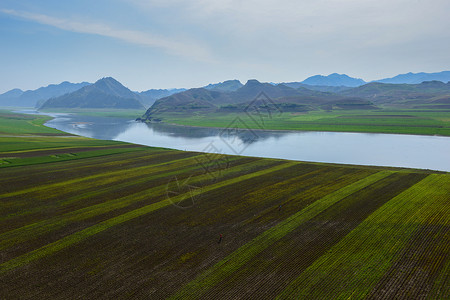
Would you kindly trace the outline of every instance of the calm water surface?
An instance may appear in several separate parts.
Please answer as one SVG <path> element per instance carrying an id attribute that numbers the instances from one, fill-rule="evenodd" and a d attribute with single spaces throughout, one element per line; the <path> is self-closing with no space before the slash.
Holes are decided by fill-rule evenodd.
<path id="1" fill-rule="evenodd" d="M 92 138 L 123 141 L 150 146 L 163 147 L 184 150 L 243 155 L 248 156 L 279 158 L 304 161 L 367 165 L 403 167 L 450 171 L 450 137 L 408 135 L 361 133 L 310 132 L 291 132 L 200 128 L 159 124 L 150 124 L 138 123 L 128 119 L 95 117 L 61 114 L 50 114 L 56 119 L 50 120 L 46 125 L 63 131 Z"/>

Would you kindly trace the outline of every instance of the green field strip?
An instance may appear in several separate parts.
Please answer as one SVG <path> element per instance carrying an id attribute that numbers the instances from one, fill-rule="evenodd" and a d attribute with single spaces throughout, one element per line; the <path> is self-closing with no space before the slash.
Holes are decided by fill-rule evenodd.
<path id="1" fill-rule="evenodd" d="M 408 295 L 408 298 L 414 299 L 425 298 L 429 292 L 439 273 L 448 258 L 450 249 L 450 220 L 448 210 L 443 210 L 437 214 L 432 216 L 433 222 L 426 222 L 420 226 L 414 235 L 405 246 L 398 258 L 386 272 L 369 294 L 368 299 L 389 299 L 398 298 L 404 295 Z"/>
<path id="2" fill-rule="evenodd" d="M 420 225 L 448 204 L 448 196 L 450 192 L 450 176 L 446 175 L 431 174 L 422 180 L 393 198 L 373 213 L 323 256 L 318 259 L 287 287 L 277 298 L 284 299 L 296 299 L 304 297 L 317 298 L 356 298 L 360 299 L 366 297 L 383 275 L 396 259 L 403 248 Z"/>
<path id="3" fill-rule="evenodd" d="M 90 206 L 58 216 L 40 221 L 15 229 L 0 234 L 0 250 L 7 248 L 17 243 L 21 243 L 44 234 L 48 234 L 52 231 L 60 228 L 72 222 L 85 220 L 117 209 L 123 208 L 139 201 L 150 201 L 149 194 L 152 198 L 162 197 L 166 196 L 166 181 L 161 185 L 155 186 L 149 189 L 123 197 L 104 202 Z M 226 171 L 232 175 L 241 172 L 242 165 L 251 164 L 255 167 L 258 166 L 265 166 L 268 161 L 261 160 L 259 161 L 252 161 L 229 169 Z M 159 178 L 167 178 L 173 175 L 182 175 L 182 172 L 189 173 L 194 169 L 190 167 L 186 169 L 177 168 L 170 173 L 162 173 L 155 175 L 154 179 Z M 202 174 L 191 178 L 191 182 L 196 184 L 208 177 L 209 175 Z M 86 196 L 83 193 L 83 198 Z"/>
<path id="4" fill-rule="evenodd" d="M 178 199 L 184 199 L 185 195 L 181 193 L 181 195 L 142 207 L 105 221 L 65 237 L 57 241 L 42 247 L 23 255 L 19 256 L 4 263 L 0 264 L 0 275 L 1 275 L 11 270 L 29 263 L 33 261 L 44 257 L 61 250 L 114 226 L 173 204 L 174 201 L 178 201 Z M 200 190 L 198 189 L 191 192 L 193 197 L 206 192 L 242 181 L 250 178 L 267 174 L 298 164 L 293 162 L 286 162 L 270 168 L 237 177 L 204 187 Z"/>
<path id="5" fill-rule="evenodd" d="M 335 203 L 366 186 L 374 183 L 392 174 L 394 172 L 385 171 L 381 171 L 351 184 L 332 193 L 314 202 L 310 205 L 273 227 L 238 249 L 212 267 L 201 274 L 194 280 L 189 283 L 171 298 L 175 299 L 199 296 L 204 293 L 226 277 L 230 275 L 241 267 L 259 253 L 292 231 L 300 225 L 304 223 Z"/>

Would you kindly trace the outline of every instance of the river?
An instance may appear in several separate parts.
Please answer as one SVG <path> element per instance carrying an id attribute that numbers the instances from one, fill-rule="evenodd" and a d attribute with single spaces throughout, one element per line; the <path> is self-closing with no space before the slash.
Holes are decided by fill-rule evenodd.
<path id="1" fill-rule="evenodd" d="M 139 123 L 129 119 L 105 117 L 95 117 L 72 114 L 48 114 L 55 118 L 45 125 L 67 132 L 91 138 L 122 141 L 150 146 L 170 148 L 182 150 L 262 157 L 278 158 L 294 160 L 346 164 L 387 166 L 450 171 L 450 137 L 410 135 L 362 133 L 322 132 L 295 132 L 252 130 L 205 128 L 181 126 L 164 124 L 149 124 Z"/>

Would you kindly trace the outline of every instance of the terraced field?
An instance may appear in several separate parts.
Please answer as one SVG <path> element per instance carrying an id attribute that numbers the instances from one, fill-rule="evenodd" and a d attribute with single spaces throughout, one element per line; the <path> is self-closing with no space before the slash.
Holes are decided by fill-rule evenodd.
<path id="1" fill-rule="evenodd" d="M 291 299 L 365 299 L 445 299 L 450 297 L 449 273 L 450 269 L 450 174 L 407 170 L 308 163 L 235 156 L 215 156 L 211 161 L 205 154 L 70 137 L 26 136 L 20 137 L 0 137 L 0 158 L 6 162 L 0 166 L 0 299 L 64 299 L 71 298 L 212 299 Z M 17 139 L 18 149 L 12 149 L 11 139 Z"/>

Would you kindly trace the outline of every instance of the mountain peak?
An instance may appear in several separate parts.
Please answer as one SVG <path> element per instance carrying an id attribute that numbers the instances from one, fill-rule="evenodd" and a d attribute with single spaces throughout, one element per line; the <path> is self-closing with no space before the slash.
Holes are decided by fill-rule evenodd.
<path id="1" fill-rule="evenodd" d="M 86 86 L 74 92 L 55 98 L 51 98 L 42 104 L 41 108 L 131 108 L 135 109 L 144 108 L 140 102 L 140 97 L 121 84 L 121 83 L 111 77 L 105 77 L 96 81 L 94 84 Z"/>
<path id="2" fill-rule="evenodd" d="M 241 82 L 240 81 L 235 79 L 236 80 L 226 80 L 226 81 L 213 84 L 210 84 L 204 87 L 205 89 L 217 91 L 230 92 L 234 91 L 238 89 L 243 86 Z"/>
<path id="3" fill-rule="evenodd" d="M 253 79 L 249 79 L 245 85 L 246 86 L 259 85 L 262 83 L 258 81 L 259 80 Z"/>
<path id="4" fill-rule="evenodd" d="M 341 86 L 356 87 L 365 84 L 364 80 L 357 78 L 353 78 L 345 74 L 333 73 L 327 76 L 319 75 L 312 76 L 308 78 L 301 83 L 311 85 L 330 86 Z"/>
<path id="5" fill-rule="evenodd" d="M 94 84 L 101 83 L 101 82 L 110 83 L 118 84 L 122 85 L 121 83 L 112 77 L 104 77 L 100 79 L 95 82 Z"/>

